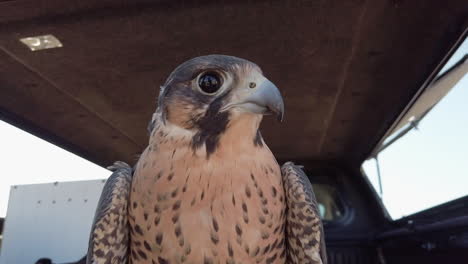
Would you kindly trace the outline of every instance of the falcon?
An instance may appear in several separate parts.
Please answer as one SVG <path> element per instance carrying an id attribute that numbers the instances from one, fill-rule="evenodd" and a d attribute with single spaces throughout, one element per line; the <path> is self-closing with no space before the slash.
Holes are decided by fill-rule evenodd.
<path id="1" fill-rule="evenodd" d="M 288 161 L 281 168 L 260 134 L 259 128 L 263 115 L 273 114 L 282 121 L 284 110 L 283 99 L 277 87 L 264 76 L 260 67 L 249 61 L 235 57 L 222 55 L 210 55 L 194 58 L 183 63 L 174 70 L 161 88 L 157 108 L 148 127 L 150 135 L 148 145 L 133 168 L 122 162 L 116 162 L 110 169 L 114 171 L 106 183 L 99 201 L 90 237 L 87 263 L 150 263 L 154 264 L 187 263 L 215 264 L 266 263 L 272 264 L 327 263 L 323 229 L 311 183 L 301 168 Z"/>

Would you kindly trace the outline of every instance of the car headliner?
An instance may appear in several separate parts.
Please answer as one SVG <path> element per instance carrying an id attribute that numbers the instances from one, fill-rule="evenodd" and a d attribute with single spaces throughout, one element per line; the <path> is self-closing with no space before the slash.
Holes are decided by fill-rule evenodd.
<path id="1" fill-rule="evenodd" d="M 463 36 L 468 25 L 468 7 L 465 0 L 441 1 L 364 0 L 346 1 L 215 1 L 84 1 L 29 0 L 0 2 L 0 118 L 105 167 L 118 159 L 133 164 L 148 140 L 146 127 L 155 108 L 159 87 L 174 67 L 191 57 L 208 54 L 227 54 L 245 58 L 257 63 L 282 92 L 286 107 L 285 120 L 280 124 L 266 117 L 261 129 L 265 140 L 279 160 L 340 162 L 354 167 L 358 167 L 415 96 L 427 85 Z M 63 44 L 62 48 L 32 52 L 19 41 L 19 38 L 53 33 Z"/>

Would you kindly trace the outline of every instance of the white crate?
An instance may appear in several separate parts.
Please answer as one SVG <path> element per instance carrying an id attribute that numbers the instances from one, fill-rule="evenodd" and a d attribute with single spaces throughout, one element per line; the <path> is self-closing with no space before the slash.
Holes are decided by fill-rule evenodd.
<path id="1" fill-rule="evenodd" d="M 89 234 L 95 211 L 105 180 L 91 180 L 87 181 L 66 182 L 12 186 L 11 188 L 7 214 L 4 227 L 2 246 L 0 253 L 0 264 L 22 263 L 32 264 L 41 257 L 49 257 L 56 263 L 75 261 L 83 257 L 87 250 Z"/>

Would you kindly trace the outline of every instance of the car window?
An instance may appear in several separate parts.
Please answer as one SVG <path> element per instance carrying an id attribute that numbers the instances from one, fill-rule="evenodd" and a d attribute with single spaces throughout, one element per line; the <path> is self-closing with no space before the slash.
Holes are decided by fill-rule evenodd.
<path id="1" fill-rule="evenodd" d="M 464 196 L 468 195 L 468 79 L 467 71 L 468 65 L 467 55 L 468 51 L 468 42 L 466 39 L 441 71 L 435 82 L 428 87 L 413 105 L 395 131 L 390 134 L 379 147 L 372 157 L 363 164 L 363 170 L 376 190 L 380 194 L 384 205 L 393 219 L 397 219 Z"/>

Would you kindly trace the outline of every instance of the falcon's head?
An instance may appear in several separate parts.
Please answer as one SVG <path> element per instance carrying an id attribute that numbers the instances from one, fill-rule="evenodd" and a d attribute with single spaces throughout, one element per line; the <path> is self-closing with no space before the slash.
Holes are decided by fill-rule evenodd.
<path id="1" fill-rule="evenodd" d="M 158 106 L 155 116 L 163 120 L 153 120 L 176 126 L 193 133 L 192 145 L 196 148 L 206 144 L 207 154 L 213 152 L 221 136 L 230 130 L 243 126 L 240 131 L 244 130 L 243 135 L 239 135 L 240 140 L 244 140 L 251 136 L 253 141 L 260 145 L 262 144 L 258 128 L 263 115 L 268 114 L 275 114 L 279 120 L 283 120 L 284 106 L 282 97 L 277 87 L 263 75 L 261 70 L 255 63 L 239 58 L 222 55 L 209 55 L 191 59 L 178 66 L 170 75 L 161 89 L 159 97 Z M 151 124 L 150 131 L 155 126 Z"/>

